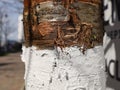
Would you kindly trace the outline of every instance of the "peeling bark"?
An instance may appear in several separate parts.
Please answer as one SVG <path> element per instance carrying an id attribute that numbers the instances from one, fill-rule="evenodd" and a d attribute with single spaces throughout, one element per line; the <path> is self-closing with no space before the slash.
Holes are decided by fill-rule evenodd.
<path id="1" fill-rule="evenodd" d="M 101 12 L 101 4 L 96 4 L 99 2 L 94 1 L 90 1 L 86 0 L 85 2 L 79 1 L 69 0 L 63 1 L 59 1 L 57 2 L 53 0 L 47 0 L 43 2 L 42 0 L 32 0 L 31 2 L 31 6 L 28 7 L 25 1 L 24 17 L 24 21 L 25 21 L 24 25 L 26 41 L 27 47 L 28 45 L 29 47 L 28 42 L 31 42 L 31 45 L 34 45 L 42 49 L 42 48 L 45 48 L 57 46 L 63 47 L 76 46 L 83 47 L 85 51 L 86 49 L 94 47 L 94 46 L 102 44 L 103 38 L 103 31 Z M 54 1 L 56 4 L 57 5 L 54 5 Z M 31 7 L 31 9 L 27 9 L 30 7 Z"/>
<path id="2" fill-rule="evenodd" d="M 26 67 L 25 82 L 26 80 L 26 90 L 105 90 L 105 79 L 104 62 L 104 58 L 102 45 L 103 37 L 103 27 L 101 10 L 101 6 L 102 4 L 100 0 L 25 0 L 24 3 L 25 8 L 24 9 L 24 21 L 25 41 L 26 39 L 23 49 L 22 59 L 24 60 Z M 30 57 L 29 59 L 27 58 Z"/>

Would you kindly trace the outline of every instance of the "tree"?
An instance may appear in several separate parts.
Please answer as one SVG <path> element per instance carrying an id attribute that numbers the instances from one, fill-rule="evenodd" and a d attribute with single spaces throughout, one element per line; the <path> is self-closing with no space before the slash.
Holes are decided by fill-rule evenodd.
<path id="1" fill-rule="evenodd" d="M 6 17 L 4 12 L 3 14 L 3 8 L 1 6 L 0 13 L 0 33 L 1 31 L 0 36 L 0 46 L 2 46 L 3 47 L 5 42 L 3 40 L 3 36 L 4 26 L 4 22 L 5 24 L 4 20 Z"/>
<path id="2" fill-rule="evenodd" d="M 0 27 L 0 35 L 1 39 L 0 37 L 1 41 L 0 39 L 1 43 L 1 47 L 4 47 L 6 52 L 7 50 L 7 44 L 8 36 L 16 30 L 10 25 L 10 20 L 8 19 L 8 15 L 7 14 L 1 6 L 0 15 L 0 22 L 1 20 Z"/>
<path id="3" fill-rule="evenodd" d="M 25 63 L 26 69 L 25 80 L 25 84 L 26 90 L 40 90 L 38 89 L 47 90 L 101 90 L 105 90 L 105 72 L 103 49 L 102 45 L 104 29 L 103 31 L 101 7 L 101 4 L 102 6 L 101 0 L 38 0 L 40 1 L 34 0 L 24 0 L 24 23 L 25 39 L 25 43 L 23 47 L 23 51 L 22 58 Z M 98 2 L 95 1 L 100 1 Z"/>

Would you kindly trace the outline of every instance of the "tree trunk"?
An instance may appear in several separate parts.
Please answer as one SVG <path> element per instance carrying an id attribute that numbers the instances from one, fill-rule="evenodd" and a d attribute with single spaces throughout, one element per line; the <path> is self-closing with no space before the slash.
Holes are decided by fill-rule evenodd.
<path id="1" fill-rule="evenodd" d="M 25 45 L 24 43 L 23 50 L 22 59 L 25 63 L 26 70 L 25 75 L 25 84 L 26 90 L 105 90 L 105 71 L 103 47 L 102 48 L 103 35 L 104 31 L 103 30 L 101 8 L 102 4 L 100 0 L 24 0 L 24 21 L 25 41 Z"/>

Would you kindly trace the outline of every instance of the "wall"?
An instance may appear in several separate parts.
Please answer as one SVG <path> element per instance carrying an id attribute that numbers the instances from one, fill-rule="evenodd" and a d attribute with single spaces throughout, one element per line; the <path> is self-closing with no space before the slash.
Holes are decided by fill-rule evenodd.
<path id="1" fill-rule="evenodd" d="M 104 28 L 106 32 L 104 38 L 104 44 L 105 52 L 106 66 L 106 70 L 108 73 L 107 86 L 113 90 L 120 90 L 120 85 L 119 87 L 120 83 L 120 54 L 119 56 L 120 52 L 120 0 L 104 0 L 104 19 L 105 21 L 104 26 L 105 24 Z"/>

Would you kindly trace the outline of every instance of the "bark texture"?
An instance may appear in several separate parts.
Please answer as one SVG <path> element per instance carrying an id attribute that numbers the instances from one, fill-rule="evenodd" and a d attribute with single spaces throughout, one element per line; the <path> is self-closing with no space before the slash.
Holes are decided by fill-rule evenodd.
<path id="1" fill-rule="evenodd" d="M 62 48 L 64 47 L 75 46 L 83 47 L 85 49 L 83 50 L 94 47 L 94 46 L 102 44 L 103 38 L 103 30 L 101 8 L 101 4 L 100 0 L 28 0 L 30 1 L 25 0 L 24 5 L 25 3 L 24 16 L 24 26 L 26 41 L 26 46 L 29 46 L 34 45 L 40 48 L 40 49 L 49 48 L 53 48 L 54 46 L 58 46 Z"/>
<path id="2" fill-rule="evenodd" d="M 101 5 L 102 5 L 100 0 L 25 0 L 24 3 L 24 20 L 25 42 L 25 47 L 23 47 L 23 50 L 22 59 L 25 63 L 26 70 L 25 75 L 25 84 L 26 90 L 105 90 L 105 75 L 104 58 L 102 45 L 103 37 L 103 29 L 101 13 Z"/>

